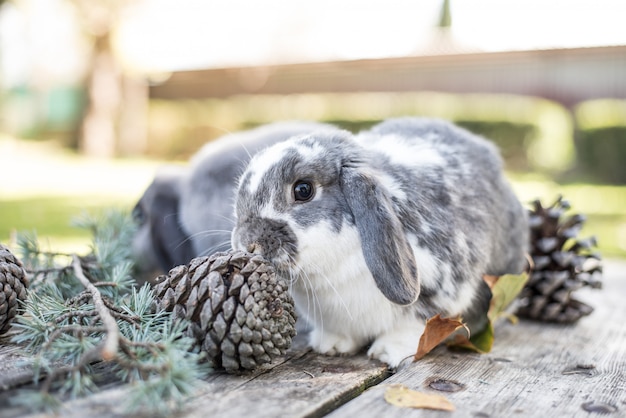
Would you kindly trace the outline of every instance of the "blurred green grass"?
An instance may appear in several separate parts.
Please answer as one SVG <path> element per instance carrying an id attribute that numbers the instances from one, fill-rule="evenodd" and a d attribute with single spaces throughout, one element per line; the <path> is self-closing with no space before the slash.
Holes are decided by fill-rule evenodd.
<path id="1" fill-rule="evenodd" d="M 90 232 L 73 227 L 72 220 L 82 216 L 85 212 L 93 214 L 108 208 L 115 207 L 130 210 L 148 185 L 161 161 L 131 160 L 90 160 L 47 145 L 11 143 L 11 153 L 7 155 L 7 139 L 0 138 L 0 164 L 10 175 L 0 185 L 0 242 L 11 245 L 15 231 L 36 231 L 44 248 L 50 250 L 84 252 L 89 244 Z M 599 250 L 605 257 L 626 258 L 626 186 L 614 186 L 585 183 L 559 183 L 545 175 L 508 172 L 509 177 L 517 194 L 525 204 L 539 197 L 545 204 L 550 203 L 560 194 L 570 201 L 572 209 L 568 212 L 585 214 L 588 219 L 580 237 L 595 235 L 599 242 Z"/>
<path id="2" fill-rule="evenodd" d="M 117 199 L 99 196 L 86 196 L 62 197 L 31 197 L 8 201 L 0 201 L 0 242 L 5 243 L 14 241 L 16 233 L 36 233 L 44 249 L 65 252 L 85 252 L 89 246 L 91 235 L 89 231 L 73 226 L 74 221 L 88 214 L 98 213 L 105 209 L 115 207 L 125 210 L 132 207 L 134 201 L 124 197 Z"/>
<path id="3" fill-rule="evenodd" d="M 605 185 L 581 182 L 560 184 L 547 176 L 536 174 L 507 173 L 516 193 L 522 202 L 528 205 L 535 199 L 541 199 L 544 205 L 551 204 L 560 194 L 571 203 L 571 209 L 565 213 L 566 217 L 577 213 L 584 214 L 587 219 L 579 235 L 580 239 L 595 235 L 598 240 L 598 250 L 603 256 L 613 258 L 626 258 L 626 186 Z"/>
<path id="4" fill-rule="evenodd" d="M 0 242 L 15 247 L 15 232 L 36 232 L 44 250 L 86 252 L 90 243 L 90 232 L 72 226 L 72 222 L 88 213 L 96 214 L 105 209 L 113 207 L 130 210 L 153 178 L 155 172 L 163 162 L 140 159 L 89 159 L 73 153 L 50 141 L 24 141 L 0 135 L 0 166 L 5 174 L 0 184 Z"/>
<path id="5" fill-rule="evenodd" d="M 115 207 L 131 211 L 136 200 L 135 196 L 117 196 L 77 195 L 70 197 L 58 197 L 48 196 L 21 198 L 9 201 L 0 201 L 0 242 L 9 242 L 13 233 L 17 231 L 35 231 L 46 248 L 64 251 L 85 251 L 89 242 L 90 232 L 72 226 L 72 221 L 86 213 L 98 213 L 104 209 Z M 579 236 L 584 237 L 595 235 L 600 243 L 598 249 L 605 257 L 626 258 L 626 187 L 608 186 L 595 186 L 586 184 L 560 185 L 547 180 L 539 181 L 537 179 L 525 180 L 513 175 L 513 185 L 520 198 L 525 204 L 540 197 L 544 203 L 548 204 L 561 194 L 572 203 L 571 213 L 584 213 L 587 217 L 587 221 Z"/>

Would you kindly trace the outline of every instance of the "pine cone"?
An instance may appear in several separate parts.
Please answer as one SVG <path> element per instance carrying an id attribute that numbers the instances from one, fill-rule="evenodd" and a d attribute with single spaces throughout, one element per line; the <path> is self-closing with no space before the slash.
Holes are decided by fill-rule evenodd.
<path id="1" fill-rule="evenodd" d="M 28 286 L 28 279 L 20 261 L 10 252 L 8 248 L 0 244 L 0 336 L 8 331 L 12 321 L 17 313 L 19 301 L 24 301 L 26 298 L 26 290 Z"/>
<path id="2" fill-rule="evenodd" d="M 287 290 L 287 283 L 276 274 L 274 268 L 261 256 L 233 250 L 226 253 L 216 253 L 208 257 L 195 258 L 188 265 L 174 267 L 167 276 L 159 276 L 156 292 L 161 309 L 174 312 L 175 318 L 184 318 L 191 321 L 186 334 L 196 339 L 199 348 L 207 353 L 214 366 L 223 368 L 230 372 L 246 369 L 251 370 L 263 364 L 271 362 L 272 358 L 283 354 L 290 347 L 292 338 L 295 334 L 295 321 L 294 302 Z"/>
<path id="3" fill-rule="evenodd" d="M 586 219 L 583 215 L 577 214 L 563 218 L 564 212 L 571 208 L 568 202 L 560 197 L 552 206 L 543 207 L 539 200 L 533 201 L 533 209 L 529 211 L 529 222 L 531 230 L 531 248 L 530 252 L 534 265 L 527 283 L 520 295 L 521 302 L 517 314 L 523 317 L 550 322 L 571 323 L 592 312 L 592 307 L 572 298 L 572 293 L 584 286 L 595 288 L 601 288 L 600 278 L 602 271 L 601 255 L 592 252 L 592 247 L 597 246 L 595 236 L 578 241 L 577 237 Z"/>

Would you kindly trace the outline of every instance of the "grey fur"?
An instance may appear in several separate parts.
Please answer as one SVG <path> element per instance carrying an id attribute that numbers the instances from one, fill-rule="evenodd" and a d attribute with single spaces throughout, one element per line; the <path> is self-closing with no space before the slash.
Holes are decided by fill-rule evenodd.
<path id="1" fill-rule="evenodd" d="M 252 155 L 261 149 L 295 135 L 321 129 L 331 129 L 330 125 L 313 122 L 290 121 L 270 124 L 246 131 L 229 134 L 207 144 L 192 158 L 188 167 L 181 167 L 157 173 L 154 180 L 136 205 L 135 213 L 138 219 L 139 227 L 133 243 L 135 257 L 140 270 L 150 272 L 154 270 L 167 271 L 174 266 L 187 263 L 193 257 L 228 249 L 231 231 L 234 224 L 232 203 L 237 180 Z"/>
<path id="2" fill-rule="evenodd" d="M 204 147 L 191 161 L 191 173 L 181 190 L 181 204 L 180 209 L 182 225 L 192 239 L 195 255 L 206 255 L 216 251 L 222 251 L 229 248 L 231 231 L 234 225 L 233 212 L 233 204 L 237 180 L 244 170 L 250 158 L 260 150 L 277 142 L 283 141 L 293 136 L 322 129 L 331 129 L 330 125 L 313 122 L 294 121 L 269 124 L 250 130 L 228 135 Z"/>
<path id="3" fill-rule="evenodd" d="M 380 291 L 390 300 L 397 304 L 408 305 L 416 301 L 420 292 L 419 276 L 412 250 L 404 232 L 404 226 L 397 215 L 391 198 L 385 189 L 381 187 L 377 179 L 372 176 L 364 174 L 357 168 L 343 167 L 341 178 L 341 190 L 346 199 L 348 207 L 354 218 L 354 222 L 361 238 L 363 253 L 368 267 Z"/>
<path id="4" fill-rule="evenodd" d="M 482 259 L 487 261 L 485 272 L 496 275 L 512 272 L 520 272 L 525 266 L 525 253 L 528 243 L 528 229 L 525 211 L 503 175 L 501 158 L 494 144 L 452 124 L 438 120 L 415 118 L 397 118 L 382 123 L 371 129 L 373 135 L 395 134 L 405 138 L 418 138 L 433 143 L 445 158 L 446 166 L 421 171 L 418 177 L 420 198 L 412 202 L 407 209 L 423 214 L 441 233 L 452 232 L 451 223 L 442 220 L 454 221 L 468 237 L 473 237 L 471 241 L 476 250 L 484 249 Z M 418 236 L 419 241 L 432 243 L 450 259 L 451 252 L 431 233 Z M 471 252 L 469 262 L 478 262 L 478 254 Z M 410 215 L 402 221 L 410 225 L 415 219 Z M 415 224 L 410 228 L 419 234 L 423 231 Z M 448 179 L 448 184 L 442 182 L 443 178 Z M 402 179 L 408 188 L 411 184 Z M 421 197 L 426 192 L 426 199 Z"/>
<path id="5" fill-rule="evenodd" d="M 187 171 L 181 167 L 164 167 L 157 172 L 154 179 L 135 206 L 132 213 L 137 229 L 133 241 L 133 254 L 140 272 L 148 277 L 160 272 L 169 270 L 177 261 L 191 258 L 192 254 L 191 243 L 180 225 L 179 212 L 179 191 Z"/>
<path id="6" fill-rule="evenodd" d="M 276 216 L 288 218 L 305 230 L 323 221 L 330 223 L 339 238 L 345 227 L 356 228 L 359 234 L 364 258 L 379 290 L 392 302 L 409 306 L 416 316 L 427 318 L 437 314 L 463 314 L 476 329 L 484 324 L 490 293 L 482 278 L 484 274 L 518 273 L 524 269 L 528 238 L 527 214 L 503 176 L 500 155 L 493 144 L 447 122 L 420 118 L 399 118 L 386 121 L 355 137 L 344 131 L 322 132 L 291 139 L 280 158 L 269 167 L 253 193 L 249 189 L 254 172 L 249 170 L 242 175 L 235 206 L 238 223 L 233 234 L 233 247 L 250 247 L 274 259 L 282 272 L 297 275 L 300 248 L 295 235 L 285 221 L 276 223 L 281 240 L 267 233 L 275 219 L 268 219 L 262 213 L 267 203 Z M 412 145 L 422 144 L 427 152 L 436 153 L 436 163 L 427 162 L 413 166 L 398 164 L 394 159 L 402 159 L 402 155 L 390 155 L 380 151 L 380 142 L 390 135 Z M 296 180 L 309 179 L 323 189 L 323 198 L 304 203 L 294 202 L 286 193 Z M 440 276 L 420 282 L 420 269 L 409 246 L 409 236 L 418 250 L 424 250 L 437 259 Z M 474 303 L 460 312 L 454 312 L 448 302 L 468 297 L 459 293 L 468 283 Z M 249 227 L 258 223 L 264 224 L 262 235 Z M 385 184 L 392 182 L 401 190 L 395 194 Z M 335 245 L 333 242 L 319 242 L 319 246 Z M 281 246 L 289 256 L 281 258 Z"/>

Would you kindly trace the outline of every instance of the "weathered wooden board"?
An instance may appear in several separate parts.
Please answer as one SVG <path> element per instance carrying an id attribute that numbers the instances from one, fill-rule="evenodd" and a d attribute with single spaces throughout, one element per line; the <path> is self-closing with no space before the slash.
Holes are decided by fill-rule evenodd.
<path id="1" fill-rule="evenodd" d="M 320 416 L 333 410 L 361 393 L 367 388 L 388 378 L 387 368 L 381 364 L 370 360 L 364 354 L 348 358 L 323 356 L 311 352 L 305 347 L 303 335 L 294 340 L 294 345 L 285 358 L 266 368 L 247 374 L 237 376 L 220 373 L 211 374 L 194 398 L 189 399 L 188 406 L 180 415 L 187 417 L 206 417 L 208 412 L 213 417 L 235 417 L 240 416 L 269 417 Z M 87 398 L 65 402 L 59 416 L 82 418 L 87 416 L 110 417 L 125 416 L 127 392 L 124 385 L 100 392 Z M 37 414 L 28 415 L 24 409 L 9 406 L 7 402 L 0 401 L 0 417 L 45 416 Z M 26 380 L 31 376 L 25 372 Z"/>
<path id="2" fill-rule="evenodd" d="M 328 415 L 332 417 L 406 417 L 410 416 L 491 417 L 517 416 L 588 417 L 604 412 L 613 417 L 626 415 L 626 263 L 607 263 L 604 290 L 580 292 L 580 297 L 596 308 L 594 313 L 573 326 L 558 326 L 523 321 L 516 325 L 501 323 L 496 329 L 496 339 L 493 352 L 483 355 L 450 352 L 442 346 L 417 363 L 406 363 L 394 376 L 389 376 L 384 366 L 361 355 L 350 357 L 328 357 L 315 354 L 305 348 L 303 334 L 297 337 L 292 348 L 285 357 L 267 368 L 239 376 L 216 373 L 209 376 L 196 396 L 188 401 L 186 409 L 176 416 L 185 417 L 304 417 Z M 59 416 L 66 417 L 124 417 L 124 404 L 127 397 L 127 386 L 116 386 L 84 399 L 66 402 Z M 33 378 L 29 370 L 19 364 L 22 358 L 13 346 L 0 347 L 0 417 L 7 418 L 29 416 L 24 410 L 10 406 L 7 401 L 17 386 L 27 384 Z M 454 413 L 404 409 L 388 404 L 382 396 L 389 385 L 398 383 L 425 392 L 445 395 L 457 408 Z M 455 392 L 446 392 L 438 389 L 459 390 Z"/>
<path id="3" fill-rule="evenodd" d="M 9 389 L 32 381 L 32 373 L 29 367 L 23 363 L 26 357 L 20 354 L 18 347 L 9 344 L 9 336 L 4 336 L 0 341 L 0 393 Z"/>
<path id="4" fill-rule="evenodd" d="M 597 308 L 591 316 L 581 319 L 577 325 L 561 326 L 522 321 L 516 325 L 501 323 L 497 326 L 495 344 L 491 353 L 483 355 L 455 353 L 441 347 L 417 363 L 409 364 L 383 383 L 370 389 L 358 398 L 337 409 L 329 417 L 439 417 L 443 416 L 458 417 L 585 417 L 603 413 L 626 418 L 626 263 L 609 263 L 605 272 L 604 290 L 579 292 L 582 299 Z M 454 413 L 435 411 L 403 409 L 389 404 L 384 400 L 384 391 L 392 384 L 402 384 L 412 389 L 445 396 L 456 406 Z M 433 387 L 457 391 L 449 392 L 433 389 Z"/>
<path id="5" fill-rule="evenodd" d="M 310 353 L 308 354 L 279 366 L 270 373 L 263 374 L 241 386 L 235 391 L 221 392 L 214 389 L 220 384 L 219 380 L 209 387 L 187 412 L 188 417 L 204 417 L 209 410 L 213 416 L 244 417 L 275 417 L 320 416 L 333 410 L 358 395 L 368 387 L 387 378 L 387 369 L 370 361 L 363 355 L 348 360 L 341 358 L 331 358 Z"/>

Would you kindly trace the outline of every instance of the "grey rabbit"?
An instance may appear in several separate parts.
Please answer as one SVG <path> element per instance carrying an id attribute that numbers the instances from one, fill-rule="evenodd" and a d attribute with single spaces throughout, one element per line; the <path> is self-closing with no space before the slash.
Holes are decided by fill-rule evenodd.
<path id="1" fill-rule="evenodd" d="M 332 128 L 327 124 L 304 121 L 288 121 L 269 124 L 245 131 L 228 134 L 203 146 L 191 159 L 189 166 L 167 167 L 157 172 L 154 179 L 135 206 L 133 212 L 138 228 L 133 241 L 133 251 L 138 269 L 146 275 L 167 271 L 174 266 L 187 263 L 194 257 L 228 249 L 231 231 L 234 225 L 232 206 L 237 177 L 241 174 L 252 155 L 263 148 L 297 134 Z"/>
<path id="2" fill-rule="evenodd" d="M 353 353 L 371 343 L 367 354 L 393 367 L 415 353 L 426 319 L 436 314 L 449 317 L 461 316 L 475 332 L 485 326 L 490 292 L 482 277 L 487 274 L 519 273 L 525 268 L 528 238 L 527 213 L 504 178 L 501 159 L 495 145 L 446 121 L 420 118 L 398 118 L 385 121 L 356 136 L 340 129 L 299 135 L 263 150 L 252 159 L 239 181 L 235 204 L 236 226 L 232 234 L 232 247 L 262 254 L 274 263 L 279 273 L 289 279 L 296 306 L 313 327 L 308 341 L 316 351 L 333 355 Z"/>
<path id="3" fill-rule="evenodd" d="M 179 213 L 180 191 L 188 170 L 184 167 L 169 166 L 160 168 L 156 173 L 153 180 L 134 207 L 132 213 L 133 218 L 137 227 L 132 242 L 132 254 L 139 274 L 138 278 L 140 282 L 153 279 L 160 273 L 166 272 L 172 267 L 192 259 L 194 253 L 192 244 L 186 233 L 181 227 Z"/>

